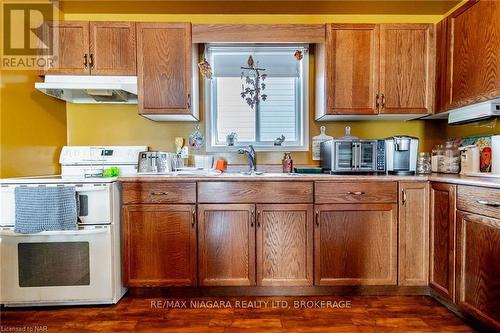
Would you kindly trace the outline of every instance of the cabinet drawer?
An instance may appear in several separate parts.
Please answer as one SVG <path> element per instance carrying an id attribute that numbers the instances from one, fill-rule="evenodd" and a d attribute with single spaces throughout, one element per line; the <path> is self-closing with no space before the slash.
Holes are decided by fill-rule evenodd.
<path id="1" fill-rule="evenodd" d="M 457 207 L 460 210 L 475 213 L 486 216 L 497 218 L 500 216 L 500 189 L 493 189 L 469 186 L 458 186 Z"/>
<path id="2" fill-rule="evenodd" d="M 136 182 L 134 183 L 123 183 L 123 204 L 130 204 L 153 203 L 196 203 L 196 185 L 194 182 L 190 183 L 165 183 L 167 182 L 149 183 Z"/>
<path id="3" fill-rule="evenodd" d="M 397 182 L 359 182 L 353 183 L 331 182 L 315 182 L 315 202 L 318 203 L 397 203 Z"/>
<path id="4" fill-rule="evenodd" d="M 242 182 L 198 182 L 198 202 L 203 203 L 313 203 L 313 182 L 284 182 L 262 181 L 244 181 Z"/>

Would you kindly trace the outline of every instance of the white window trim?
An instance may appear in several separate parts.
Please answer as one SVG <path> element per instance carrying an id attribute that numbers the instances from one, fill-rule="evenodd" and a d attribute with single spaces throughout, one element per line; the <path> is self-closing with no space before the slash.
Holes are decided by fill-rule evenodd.
<path id="1" fill-rule="evenodd" d="M 302 60 L 303 64 L 304 81 L 302 85 L 302 91 L 300 104 L 302 112 L 299 112 L 299 130 L 301 135 L 300 144 L 298 145 L 289 146 L 286 140 L 280 146 L 275 146 L 271 145 L 267 146 L 259 145 L 254 145 L 255 151 L 273 151 L 277 152 L 290 151 L 309 151 L 309 63 L 309 52 L 307 52 Z M 235 146 L 217 145 L 216 133 L 211 130 L 215 127 L 215 117 L 213 117 L 212 104 L 212 81 L 208 79 L 204 79 L 204 106 L 206 122 L 206 152 L 236 152 L 239 148 L 248 146 L 248 144 L 253 144 L 249 142 L 242 142 L 236 141 Z M 241 46 L 247 46 L 250 44 L 245 44 Z"/>

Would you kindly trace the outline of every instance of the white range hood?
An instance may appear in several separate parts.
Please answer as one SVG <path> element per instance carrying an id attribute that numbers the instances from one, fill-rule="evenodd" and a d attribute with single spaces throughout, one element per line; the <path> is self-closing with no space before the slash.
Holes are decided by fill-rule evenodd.
<path id="1" fill-rule="evenodd" d="M 491 100 L 470 105 L 455 109 L 450 111 L 448 115 L 448 123 L 453 125 L 468 123 L 500 116 L 500 99 Z"/>
<path id="2" fill-rule="evenodd" d="M 137 104 L 137 76 L 101 76 L 83 75 L 79 76 L 73 75 L 46 75 L 44 82 L 35 82 L 35 88 L 50 96 L 73 103 L 108 103 Z"/>

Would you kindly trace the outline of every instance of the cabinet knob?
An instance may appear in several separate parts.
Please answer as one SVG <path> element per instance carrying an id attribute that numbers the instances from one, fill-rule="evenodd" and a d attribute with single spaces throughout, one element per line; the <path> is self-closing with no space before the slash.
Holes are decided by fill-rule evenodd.
<path id="1" fill-rule="evenodd" d="M 260 227 L 261 225 L 260 219 L 261 215 L 261 212 L 259 211 L 257 211 L 257 227 Z"/>
<path id="2" fill-rule="evenodd" d="M 379 99 L 380 97 L 378 93 L 376 95 L 376 109 L 378 110 L 380 107 Z"/>
<path id="3" fill-rule="evenodd" d="M 381 97 L 381 108 L 384 108 L 385 106 L 385 96 L 382 92 Z"/>
<path id="4" fill-rule="evenodd" d="M 86 54 L 84 54 L 83 59 L 84 68 L 87 69 L 88 69 L 88 55 Z"/>
<path id="5" fill-rule="evenodd" d="M 191 94 L 188 94 L 187 97 L 187 108 L 190 109 L 191 109 Z"/>
<path id="6" fill-rule="evenodd" d="M 194 209 L 192 212 L 192 221 L 191 225 L 194 229 L 195 226 L 196 216 L 196 212 Z"/>
<path id="7" fill-rule="evenodd" d="M 318 227 L 319 227 L 319 211 L 316 211 L 315 214 L 315 222 Z"/>
<path id="8" fill-rule="evenodd" d="M 402 204 L 403 206 L 406 205 L 407 199 L 407 194 L 405 190 L 403 188 L 402 193 Z"/>
<path id="9" fill-rule="evenodd" d="M 250 225 L 253 229 L 254 225 L 254 221 L 255 219 L 254 211 L 251 211 L 250 220 Z"/>
<path id="10" fill-rule="evenodd" d="M 94 67 L 94 55 L 92 54 L 90 54 L 90 60 L 89 64 L 91 69 L 95 68 Z"/>
<path id="11" fill-rule="evenodd" d="M 345 194 L 350 195 L 363 195 L 366 193 L 362 191 L 350 191 Z"/>

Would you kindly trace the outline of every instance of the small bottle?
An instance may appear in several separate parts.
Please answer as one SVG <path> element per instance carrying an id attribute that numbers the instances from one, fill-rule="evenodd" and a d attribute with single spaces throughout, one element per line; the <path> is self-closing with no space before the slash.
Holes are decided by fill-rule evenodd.
<path id="1" fill-rule="evenodd" d="M 290 152 L 285 152 L 284 157 L 282 161 L 283 171 L 283 173 L 292 173 L 293 171 L 293 161 L 291 157 Z"/>

